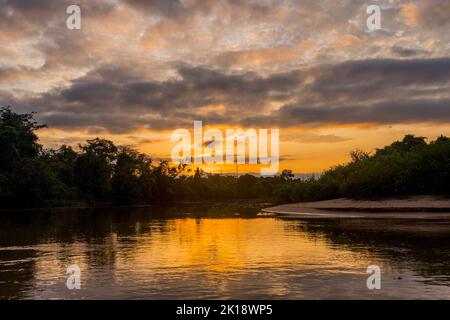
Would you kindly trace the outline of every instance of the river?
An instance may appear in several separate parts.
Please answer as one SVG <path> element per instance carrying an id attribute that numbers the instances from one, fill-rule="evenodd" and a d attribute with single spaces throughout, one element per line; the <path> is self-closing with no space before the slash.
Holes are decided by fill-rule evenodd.
<path id="1" fill-rule="evenodd" d="M 215 204 L 144 208 L 131 208 L 6 212 L 0 212 L 0 299 L 356 299 L 450 298 L 450 221 L 435 221 L 347 219 L 307 220 L 261 215 L 258 206 Z M 369 265 L 378 265 L 381 271 L 381 289 L 368 290 L 366 283 L 369 276 L 366 272 Z M 80 289 L 69 290 L 66 285 L 67 267 L 76 264 L 80 269 Z"/>

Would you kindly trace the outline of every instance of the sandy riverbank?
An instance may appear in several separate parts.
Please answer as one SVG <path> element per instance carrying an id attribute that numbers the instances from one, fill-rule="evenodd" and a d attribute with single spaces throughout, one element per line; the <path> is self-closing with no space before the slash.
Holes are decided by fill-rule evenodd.
<path id="1" fill-rule="evenodd" d="M 450 219 L 450 198 L 440 198 L 429 196 L 415 196 L 406 198 L 369 201 L 342 199 L 338 199 L 323 201 L 287 204 L 263 209 L 264 212 L 306 218 L 372 218 L 395 219 Z"/>

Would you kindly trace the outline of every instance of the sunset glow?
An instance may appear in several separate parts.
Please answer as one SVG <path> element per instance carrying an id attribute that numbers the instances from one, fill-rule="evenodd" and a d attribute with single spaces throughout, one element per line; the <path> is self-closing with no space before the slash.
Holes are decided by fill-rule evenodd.
<path id="1" fill-rule="evenodd" d="M 298 173 L 318 172 L 349 160 L 349 152 L 357 147 L 369 151 L 398 139 L 408 133 L 433 137 L 449 133 L 449 44 L 448 22 L 449 3 L 445 1 L 378 1 L 382 9 L 382 30 L 367 32 L 367 4 L 357 1 L 248 1 L 243 3 L 232 1 L 211 2 L 192 0 L 154 1 L 126 0 L 120 1 L 102 0 L 98 1 L 80 1 L 82 25 L 81 30 L 68 30 L 65 25 L 67 1 L 2 2 L 0 37 L 0 105 L 11 105 L 20 112 L 36 111 L 38 119 L 50 127 L 40 131 L 41 142 L 48 148 L 63 144 L 76 145 L 80 142 L 99 136 L 131 146 L 156 158 L 169 158 L 172 145 L 169 133 L 178 128 L 191 128 L 194 120 L 201 120 L 209 127 L 281 128 L 281 168 L 289 168 Z M 231 171 L 225 168 L 209 168 L 214 172 Z M 241 167 L 246 172 L 253 168 Z"/>

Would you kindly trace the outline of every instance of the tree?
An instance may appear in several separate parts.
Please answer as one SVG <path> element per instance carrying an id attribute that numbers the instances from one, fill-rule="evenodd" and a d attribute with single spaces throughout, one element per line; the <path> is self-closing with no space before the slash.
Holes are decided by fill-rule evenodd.
<path id="1" fill-rule="evenodd" d="M 357 149 L 350 152 L 350 155 L 353 163 L 366 160 L 370 158 L 370 154 L 369 153 L 359 149 Z"/>
<path id="2" fill-rule="evenodd" d="M 38 139 L 35 131 L 46 126 L 44 125 L 38 125 L 34 119 L 32 113 L 24 114 L 18 114 L 10 110 L 10 107 L 0 108 L 0 173 L 11 169 L 20 158 L 36 158 L 42 149 L 41 145 L 37 143 Z"/>
<path id="3" fill-rule="evenodd" d="M 293 179 L 295 175 L 293 174 L 292 170 L 284 169 L 280 175 L 281 180 L 284 181 L 288 181 Z"/>
<path id="4" fill-rule="evenodd" d="M 427 145 L 425 137 L 417 137 L 411 134 L 407 134 L 401 141 L 397 141 L 386 147 L 382 149 L 377 149 L 375 156 L 382 155 L 391 154 L 396 152 L 401 153 L 408 152 L 416 148 L 423 147 Z"/>
<path id="5" fill-rule="evenodd" d="M 11 111 L 10 107 L 0 108 L 0 203 L 2 206 L 21 205 L 35 205 L 42 202 L 44 197 L 49 194 L 50 186 L 50 175 L 48 171 L 43 169 L 44 165 L 38 161 L 38 157 L 42 149 L 35 131 L 45 126 L 38 124 L 33 118 L 33 113 L 25 114 L 19 114 Z"/>
<path id="6" fill-rule="evenodd" d="M 72 187 L 74 186 L 75 164 L 78 155 L 71 146 L 62 145 L 59 149 L 55 151 L 51 150 L 48 153 L 49 162 L 55 172 L 61 181 L 65 183 L 67 186 Z"/>
<path id="7" fill-rule="evenodd" d="M 127 203 L 144 202 L 151 200 L 152 189 L 154 180 L 152 174 L 152 162 L 151 158 L 128 147 L 121 147 L 119 150 L 112 180 L 112 197 L 115 202 Z"/>
<path id="8" fill-rule="evenodd" d="M 256 195 L 256 185 L 257 179 L 254 175 L 247 174 L 239 176 L 237 184 L 237 197 L 242 198 L 254 198 Z"/>
<path id="9" fill-rule="evenodd" d="M 102 201 L 106 200 L 111 190 L 111 180 L 114 168 L 114 162 L 117 156 L 117 148 L 111 141 L 97 138 L 92 140 L 88 140 L 86 145 L 80 145 L 81 153 L 77 158 L 75 162 L 75 183 L 86 198 L 92 201 L 98 200 Z"/>

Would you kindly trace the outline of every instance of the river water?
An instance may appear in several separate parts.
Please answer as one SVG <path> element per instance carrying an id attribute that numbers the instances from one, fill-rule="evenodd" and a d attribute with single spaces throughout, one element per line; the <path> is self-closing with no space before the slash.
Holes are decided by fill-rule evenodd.
<path id="1" fill-rule="evenodd" d="M 13 212 L 0 212 L 0 299 L 357 299 L 450 298 L 450 221 L 433 221 L 348 219 L 306 220 L 260 215 L 258 206 L 214 204 L 181 206 L 164 208 L 131 208 Z M 369 290 L 366 283 L 368 276 L 367 267 L 371 265 L 378 265 L 381 271 L 381 289 Z M 77 265 L 80 269 L 80 290 L 69 290 L 66 285 L 67 267 Z"/>

